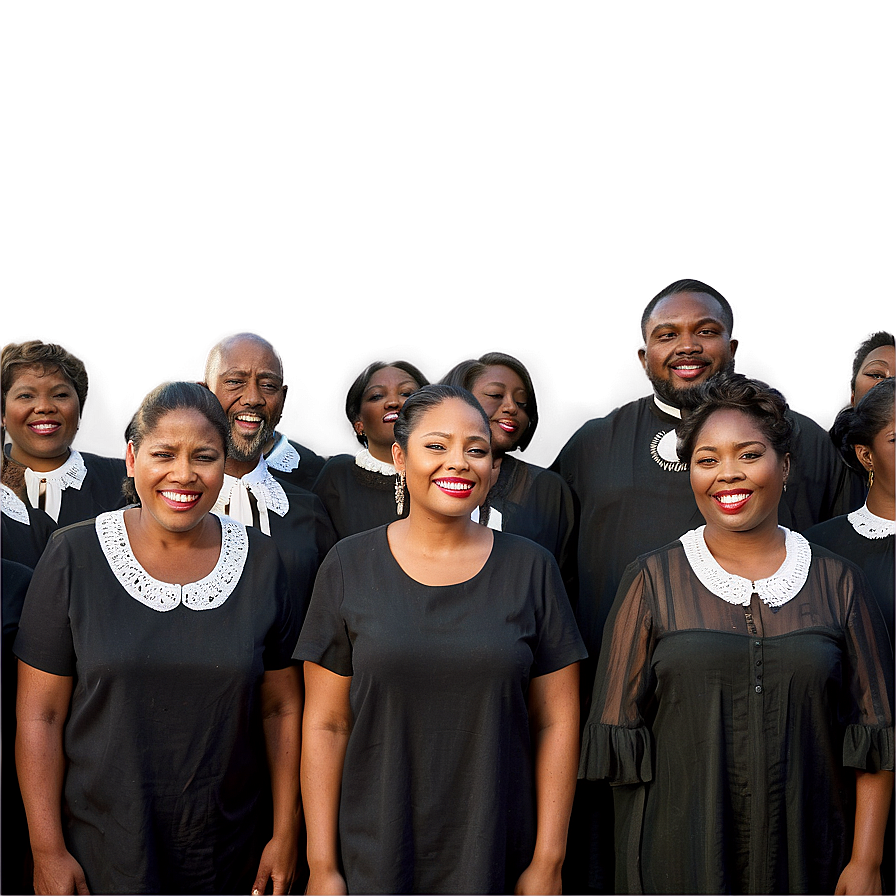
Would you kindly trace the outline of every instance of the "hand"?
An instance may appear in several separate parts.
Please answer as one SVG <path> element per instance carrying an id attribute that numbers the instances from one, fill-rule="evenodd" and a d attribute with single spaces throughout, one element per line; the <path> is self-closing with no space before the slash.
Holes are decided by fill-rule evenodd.
<path id="1" fill-rule="evenodd" d="M 882 888 L 880 866 L 875 864 L 864 864 L 854 861 L 850 861 L 843 870 L 838 881 L 835 892 L 839 896 L 846 894 L 850 896 L 861 896 L 861 894 L 882 894 Z"/>
<path id="2" fill-rule="evenodd" d="M 269 880 L 273 881 L 273 894 L 288 894 L 294 879 L 299 845 L 290 838 L 281 839 L 273 838 L 265 847 L 262 854 L 255 882 L 252 891 L 253 895 L 258 894 L 264 894 Z"/>
<path id="3" fill-rule="evenodd" d="M 46 855 L 35 853 L 34 858 L 34 891 L 39 896 L 46 894 L 90 894 L 83 870 L 75 858 L 67 851 Z"/>
<path id="4" fill-rule="evenodd" d="M 307 894 L 314 894 L 314 896 L 345 896 L 348 892 L 346 883 L 339 871 L 319 872 L 312 871 L 305 892 Z"/>
<path id="5" fill-rule="evenodd" d="M 545 894 L 562 894 L 561 865 L 539 863 L 534 859 L 520 876 L 516 884 L 514 892 L 518 896 Z"/>

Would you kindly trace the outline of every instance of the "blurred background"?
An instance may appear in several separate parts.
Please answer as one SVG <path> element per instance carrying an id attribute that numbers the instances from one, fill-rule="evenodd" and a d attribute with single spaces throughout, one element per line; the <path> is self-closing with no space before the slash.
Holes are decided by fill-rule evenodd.
<path id="1" fill-rule="evenodd" d="M 517 356 L 530 368 L 542 420 L 525 459 L 547 466 L 580 423 L 650 391 L 637 358 L 641 309 L 667 283 L 690 276 L 721 290 L 734 307 L 738 370 L 780 387 L 795 408 L 827 428 L 848 399 L 852 354 L 870 331 L 896 328 L 892 277 L 894 236 L 893 11 L 892 5 L 660 3 L 208 3 L 163 1 L 150 4 L 111 2 L 5 4 L 0 15 L 0 119 L 3 123 L 0 255 L 1 343 L 35 338 L 62 343 L 86 362 L 91 384 L 76 448 L 123 456 L 123 429 L 144 394 L 164 379 L 201 379 L 207 351 L 220 337 L 248 329 L 267 337 L 282 354 L 289 391 L 281 430 L 325 456 L 358 449 L 342 407 L 350 381 L 372 360 L 408 359 L 435 381 L 459 360 L 497 349 Z"/>

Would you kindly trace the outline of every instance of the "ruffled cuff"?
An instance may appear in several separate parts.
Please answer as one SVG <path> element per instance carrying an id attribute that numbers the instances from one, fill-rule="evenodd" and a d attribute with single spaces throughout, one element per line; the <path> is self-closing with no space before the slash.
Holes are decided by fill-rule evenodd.
<path id="1" fill-rule="evenodd" d="M 589 780 L 608 779 L 610 784 L 635 784 L 652 780 L 652 743 L 650 733 L 646 727 L 627 728 L 596 723 L 586 725 L 584 730 L 578 777 Z"/>
<path id="2" fill-rule="evenodd" d="M 878 728 L 855 724 L 847 725 L 843 745 L 843 766 L 873 772 L 894 769 L 894 728 Z"/>

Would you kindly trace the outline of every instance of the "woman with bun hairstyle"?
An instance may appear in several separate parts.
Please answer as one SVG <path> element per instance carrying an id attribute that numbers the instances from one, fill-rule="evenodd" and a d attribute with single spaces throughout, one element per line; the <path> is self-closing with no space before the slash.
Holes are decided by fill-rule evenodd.
<path id="1" fill-rule="evenodd" d="M 72 445 L 78 430 L 88 388 L 88 376 L 83 362 L 61 346 L 35 340 L 19 344 L 11 343 L 4 347 L 0 356 L 0 388 L 2 392 L 2 426 L 9 443 L 5 448 L 4 480 L 22 502 L 44 511 L 60 527 L 94 517 L 103 512 L 123 506 L 122 484 L 125 477 L 125 460 L 78 452 Z"/>
<path id="2" fill-rule="evenodd" d="M 579 777 L 611 781 L 615 801 L 617 892 L 670 893 L 880 893 L 885 824 L 893 786 L 892 653 L 884 626 L 861 569 L 778 524 L 778 506 L 791 469 L 792 427 L 783 395 L 759 381 L 733 375 L 709 380 L 701 389 L 699 406 L 678 426 L 678 457 L 689 466 L 690 485 L 705 524 L 663 547 L 639 556 L 625 571 L 605 630 L 589 717 L 584 730 Z"/>
<path id="3" fill-rule="evenodd" d="M 229 425 L 217 398 L 199 383 L 165 383 L 147 395 L 128 427 L 126 462 L 133 505 L 56 531 L 32 576 L 13 649 L 19 658 L 16 759 L 34 859 L 35 893 L 262 893 L 271 881 L 274 893 L 288 893 L 295 872 L 301 816 L 298 781 L 302 699 L 300 670 L 290 659 L 301 627 L 275 543 L 259 531 L 210 512 L 222 487 Z"/>
<path id="4" fill-rule="evenodd" d="M 393 456 L 408 517 L 337 542 L 321 567 L 295 657 L 305 663 L 306 707 L 303 729 L 302 786 L 308 837 L 309 893 L 559 893 L 578 751 L 578 662 L 586 656 L 554 557 L 530 540 L 482 526 L 470 518 L 491 485 L 490 424 L 474 397 L 461 388 L 426 386 L 407 398 L 395 424 Z"/>
<path id="5" fill-rule="evenodd" d="M 443 378 L 443 382 L 467 389 L 476 397 L 489 417 L 494 459 L 500 466 L 499 474 L 488 495 L 487 509 L 482 515 L 490 527 L 525 536 L 551 551 L 563 569 L 566 565 L 568 549 L 574 518 L 572 493 L 563 478 L 553 472 L 522 460 L 514 453 L 524 451 L 534 437 L 539 418 L 535 389 L 528 369 L 516 357 L 500 352 L 490 352 L 481 357 L 460 362 Z"/>
<path id="6" fill-rule="evenodd" d="M 388 363 L 380 361 L 371 363 L 357 376 L 348 391 L 345 406 L 345 413 L 362 448 L 355 455 L 341 454 L 331 457 L 323 467 L 311 490 L 321 498 L 339 539 L 391 522 L 407 510 L 396 510 L 395 495 L 397 476 L 392 460 L 393 428 L 399 412 L 408 396 L 429 382 L 417 367 L 406 361 L 398 360 Z"/>

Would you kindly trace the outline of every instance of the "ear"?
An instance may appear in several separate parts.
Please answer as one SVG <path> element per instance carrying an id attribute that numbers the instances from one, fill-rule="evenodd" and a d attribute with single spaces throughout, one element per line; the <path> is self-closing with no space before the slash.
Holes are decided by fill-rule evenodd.
<path id="1" fill-rule="evenodd" d="M 646 347 L 643 347 L 638 350 L 638 357 L 643 369 L 646 373 L 647 368 L 646 359 Z"/>
<path id="2" fill-rule="evenodd" d="M 360 420 L 356 420 L 353 425 L 354 430 L 358 436 L 364 435 L 363 430 L 363 424 Z"/>
<path id="3" fill-rule="evenodd" d="M 791 457 L 789 453 L 784 455 L 783 462 L 783 475 L 785 484 L 790 474 L 791 464 Z"/>
<path id="4" fill-rule="evenodd" d="M 128 477 L 134 477 L 135 467 L 135 450 L 132 441 L 128 441 L 126 451 L 126 469 Z"/>
<path id="5" fill-rule="evenodd" d="M 867 472 L 873 469 L 873 456 L 869 446 L 861 445 L 855 445 L 854 450 L 857 458 Z"/>
<path id="6" fill-rule="evenodd" d="M 732 338 L 729 342 L 730 353 L 732 358 L 734 358 L 736 351 L 738 347 L 738 340 Z"/>
<path id="7" fill-rule="evenodd" d="M 406 470 L 405 457 L 400 445 L 395 441 L 392 446 L 392 453 L 393 463 L 397 471 L 401 472 Z"/>

